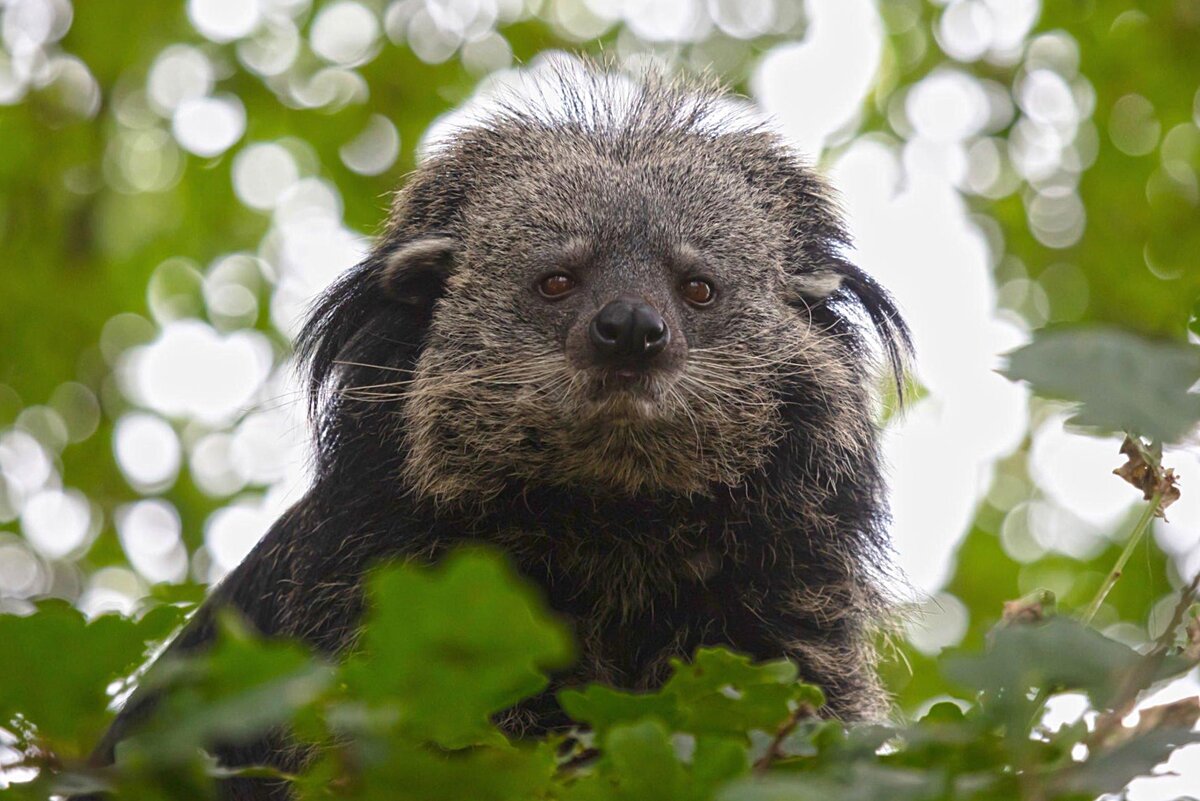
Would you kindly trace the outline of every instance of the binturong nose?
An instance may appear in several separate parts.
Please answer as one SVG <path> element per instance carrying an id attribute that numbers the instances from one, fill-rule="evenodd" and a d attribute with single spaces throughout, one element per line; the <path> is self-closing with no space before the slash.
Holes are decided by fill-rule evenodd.
<path id="1" fill-rule="evenodd" d="M 589 337 L 597 353 L 602 359 L 626 363 L 645 363 L 665 349 L 670 340 L 670 332 L 666 321 L 658 310 L 644 300 L 630 296 L 621 296 L 606 304 L 594 317 L 589 327 Z"/>

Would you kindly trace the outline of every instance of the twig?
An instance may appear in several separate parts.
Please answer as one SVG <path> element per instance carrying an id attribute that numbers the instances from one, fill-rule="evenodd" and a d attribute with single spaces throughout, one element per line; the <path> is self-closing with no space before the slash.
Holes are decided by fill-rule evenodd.
<path id="1" fill-rule="evenodd" d="M 1200 571 L 1183 590 L 1168 625 L 1155 641 L 1154 647 L 1126 676 L 1114 699 L 1111 709 L 1100 716 L 1094 730 L 1086 741 L 1090 747 L 1104 743 L 1115 729 L 1119 728 L 1123 719 L 1133 710 L 1140 692 L 1150 684 L 1174 642 L 1175 633 L 1182 624 L 1184 616 L 1196 597 L 1200 584 Z"/>
<path id="2" fill-rule="evenodd" d="M 769 745 L 767 751 L 754 763 L 754 771 L 759 774 L 765 773 L 775 761 L 785 758 L 782 746 L 787 737 L 793 732 L 801 721 L 816 717 L 816 711 L 810 704 L 800 703 L 779 728 Z"/>
<path id="3" fill-rule="evenodd" d="M 1148 505 L 1134 527 L 1126 544 L 1116 563 L 1080 618 L 1081 622 L 1086 625 L 1090 624 L 1109 593 L 1121 576 L 1125 566 L 1148 529 L 1155 516 L 1163 497 L 1163 492 L 1159 489 L 1149 500 Z"/>

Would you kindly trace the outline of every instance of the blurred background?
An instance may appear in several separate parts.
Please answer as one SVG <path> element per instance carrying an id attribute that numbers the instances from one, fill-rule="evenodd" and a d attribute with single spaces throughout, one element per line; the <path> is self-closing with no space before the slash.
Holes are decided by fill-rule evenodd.
<path id="1" fill-rule="evenodd" d="M 921 607 L 886 667 L 889 683 L 907 711 L 945 691 L 930 659 L 947 646 L 980 646 L 1005 601 L 1044 586 L 1074 607 L 1087 601 L 1115 560 L 1141 499 L 1114 475 L 1120 442 L 1064 428 L 1065 411 L 995 374 L 999 358 L 1043 326 L 1096 322 L 1162 337 L 1185 338 L 1200 285 L 1200 0 L 1038 2 L 1034 0 L 448 0 L 0 0 L 0 612 L 22 612 L 38 597 L 66 597 L 88 613 L 135 613 L 146 596 L 191 599 L 233 567 L 307 484 L 307 434 L 301 393 L 289 366 L 289 341 L 313 296 L 364 254 L 396 186 L 418 159 L 427 130 L 462 104 L 567 51 L 605 54 L 623 63 L 710 72 L 755 100 L 774 125 L 828 174 L 840 192 L 857 243 L 853 258 L 895 293 L 916 334 L 918 390 L 908 412 L 888 423 L 897 558 L 913 587 L 896 589 Z M 1110 635 L 1141 644 L 1166 625 L 1181 578 L 1200 570 L 1200 449 L 1177 449 L 1163 460 L 1182 476 L 1183 496 L 1135 557 L 1096 621 Z M 1051 712 L 1076 716 L 1067 696 Z"/>

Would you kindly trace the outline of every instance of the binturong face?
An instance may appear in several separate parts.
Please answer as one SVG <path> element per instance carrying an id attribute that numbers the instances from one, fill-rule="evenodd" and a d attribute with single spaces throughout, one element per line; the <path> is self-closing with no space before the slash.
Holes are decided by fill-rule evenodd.
<path id="1" fill-rule="evenodd" d="M 538 164 L 518 179 L 500 179 L 482 189 L 465 210 L 464 234 L 404 406 L 410 445 L 407 478 L 434 496 L 494 491 L 505 479 L 567 485 L 628 494 L 660 490 L 684 493 L 705 492 L 713 484 L 735 484 L 759 463 L 780 432 L 780 378 L 809 369 L 820 345 L 809 320 L 788 306 L 779 243 L 783 232 L 751 201 L 735 176 L 683 159 L 625 162 L 572 153 L 570 158 Z"/>
<path id="2" fill-rule="evenodd" d="M 399 475 L 407 489 L 441 504 L 482 502 L 511 486 L 559 486 L 603 496 L 708 494 L 745 484 L 790 435 L 821 443 L 839 463 L 851 464 L 873 444 L 866 352 L 845 307 L 858 303 L 885 336 L 904 333 L 885 294 L 837 254 L 845 239 L 823 185 L 773 136 L 757 128 L 731 130 L 705 120 L 714 99 L 663 85 L 646 89 L 603 118 L 546 120 L 516 111 L 459 131 L 423 164 L 400 195 L 377 255 L 318 308 L 310 328 L 328 340 L 340 314 L 361 330 L 342 343 L 308 345 L 348 364 L 377 365 L 388 373 L 350 372 L 340 378 L 344 416 L 357 398 L 369 416 L 382 401 L 399 414 L 371 416 L 400 456 Z M 418 344 L 407 357 L 378 343 Z"/>

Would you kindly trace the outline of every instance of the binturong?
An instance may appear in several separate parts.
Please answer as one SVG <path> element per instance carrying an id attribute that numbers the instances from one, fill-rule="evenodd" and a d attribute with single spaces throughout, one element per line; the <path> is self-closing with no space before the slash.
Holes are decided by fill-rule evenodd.
<path id="1" fill-rule="evenodd" d="M 467 542 L 499 547 L 575 629 L 579 658 L 544 695 L 502 716 L 512 734 L 534 734 L 569 724 L 553 700 L 554 689 L 595 680 L 634 690 L 659 685 L 672 657 L 689 657 L 699 645 L 726 645 L 759 659 L 788 657 L 829 696 L 829 713 L 848 720 L 881 718 L 889 705 L 876 675 L 875 628 L 889 618 L 887 512 L 874 389 L 885 369 L 899 382 L 909 346 L 908 332 L 887 292 L 844 257 L 850 244 L 830 189 L 785 143 L 735 101 L 711 88 L 589 66 L 543 69 L 487 111 L 441 137 L 398 193 L 385 230 L 367 258 L 337 281 L 315 305 L 296 346 L 311 396 L 317 453 L 313 486 L 213 593 L 169 650 L 201 649 L 213 636 L 215 610 L 231 606 L 263 634 L 296 637 L 333 656 L 355 647 L 364 573 L 384 559 L 433 560 Z M 227 766 L 269 762 L 294 771 L 301 756 L 273 741 L 217 750 Z M 97 752 L 102 762 L 153 702 L 136 695 Z M 224 785 L 226 799 L 287 798 L 285 787 L 241 778 Z"/>

